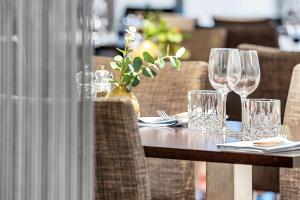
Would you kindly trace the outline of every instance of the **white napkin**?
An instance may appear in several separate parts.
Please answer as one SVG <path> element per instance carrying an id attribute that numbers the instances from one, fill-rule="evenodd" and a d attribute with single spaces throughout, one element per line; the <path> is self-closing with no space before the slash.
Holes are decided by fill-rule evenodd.
<path id="1" fill-rule="evenodd" d="M 179 121 L 177 119 L 171 118 L 167 120 L 165 120 L 160 117 L 140 117 L 138 121 L 138 125 L 141 127 L 146 127 L 144 126 L 151 127 L 159 127 L 172 126 L 177 125 Z"/>
<path id="2" fill-rule="evenodd" d="M 288 151 L 299 150 L 300 148 L 300 142 L 296 142 L 286 139 L 278 137 L 270 137 L 272 138 L 267 138 L 258 140 L 250 141 L 244 141 L 236 142 L 221 144 L 217 144 L 217 147 L 222 151 L 231 151 L 246 152 L 267 153 L 272 153 Z"/>
<path id="3" fill-rule="evenodd" d="M 172 116 L 172 118 L 174 118 L 178 120 L 178 124 L 176 125 L 181 126 L 183 126 L 188 124 L 188 112 L 182 112 L 184 113 L 179 113 Z"/>

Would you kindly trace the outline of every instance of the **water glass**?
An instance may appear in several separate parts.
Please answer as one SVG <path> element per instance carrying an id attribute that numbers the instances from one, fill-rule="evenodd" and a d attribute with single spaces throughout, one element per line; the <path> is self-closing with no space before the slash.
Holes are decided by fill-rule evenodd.
<path id="1" fill-rule="evenodd" d="M 104 66 L 101 66 L 101 70 L 96 70 L 94 74 L 94 87 L 95 93 L 94 91 L 95 98 L 100 97 L 104 97 L 109 93 L 112 88 L 111 79 L 112 81 L 113 76 L 110 72 L 104 69 Z"/>
<path id="2" fill-rule="evenodd" d="M 280 100 L 274 99 L 247 99 L 245 103 L 246 109 L 246 122 L 247 130 L 249 139 L 259 139 L 261 138 L 277 136 L 280 132 L 281 118 L 281 109 Z"/>
<path id="3" fill-rule="evenodd" d="M 188 92 L 188 127 L 194 129 L 206 131 L 216 131 L 220 130 L 222 118 L 222 97 L 220 93 L 216 91 L 206 90 L 193 90 Z"/>
<path id="4" fill-rule="evenodd" d="M 94 73 L 89 70 L 88 66 L 84 66 L 82 70 L 76 73 L 76 80 L 78 95 L 81 98 L 93 98 L 94 94 Z"/>

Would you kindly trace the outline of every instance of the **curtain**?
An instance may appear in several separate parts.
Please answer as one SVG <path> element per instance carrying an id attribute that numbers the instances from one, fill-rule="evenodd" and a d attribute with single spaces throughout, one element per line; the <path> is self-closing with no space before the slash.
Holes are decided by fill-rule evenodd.
<path id="1" fill-rule="evenodd" d="M 0 0 L 0 200 L 93 200 L 93 129 L 93 109 L 92 102 L 87 99 L 83 100 L 78 99 L 75 78 L 76 73 L 85 65 L 90 67 L 91 50 L 90 30 L 91 0 Z"/>

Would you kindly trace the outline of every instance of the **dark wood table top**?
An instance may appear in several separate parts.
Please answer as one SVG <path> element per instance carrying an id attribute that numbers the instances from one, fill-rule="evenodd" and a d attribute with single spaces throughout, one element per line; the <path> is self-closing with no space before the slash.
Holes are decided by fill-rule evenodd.
<path id="1" fill-rule="evenodd" d="M 282 167 L 293 168 L 300 167 L 300 150 L 295 151 L 267 154 L 236 152 L 226 152 L 218 150 L 216 144 L 229 142 L 232 141 L 240 141 L 242 137 L 236 136 L 225 136 L 215 133 L 205 133 L 183 127 L 161 127 L 157 128 L 143 127 L 140 131 L 141 138 L 145 153 L 147 157 L 188 160 L 198 161 L 215 162 L 239 164 L 244 164 L 265 166 Z M 300 141 L 300 127 L 294 127 L 282 126 L 282 133 L 287 134 L 289 139 L 295 141 Z M 233 122 L 229 122 L 230 126 L 237 125 Z"/>

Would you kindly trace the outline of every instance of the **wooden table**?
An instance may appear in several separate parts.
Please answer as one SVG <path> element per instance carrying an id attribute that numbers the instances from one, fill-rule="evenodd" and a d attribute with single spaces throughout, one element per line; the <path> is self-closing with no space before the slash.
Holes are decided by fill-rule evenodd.
<path id="1" fill-rule="evenodd" d="M 241 136 L 225 136 L 215 133 L 206 133 L 186 128 L 170 128 L 166 127 L 156 128 L 140 128 L 140 134 L 145 153 L 147 157 L 174 159 L 198 161 L 207 161 L 207 199 L 221 199 L 235 200 L 252 199 L 252 165 L 293 168 L 300 167 L 300 151 L 296 151 L 281 153 L 266 154 L 231 152 L 223 152 L 218 150 L 215 144 L 241 140 Z M 300 141 L 300 127 L 292 127 L 282 126 L 282 133 L 287 134 L 290 140 Z M 229 126 L 234 125 L 234 122 L 230 122 Z"/>

